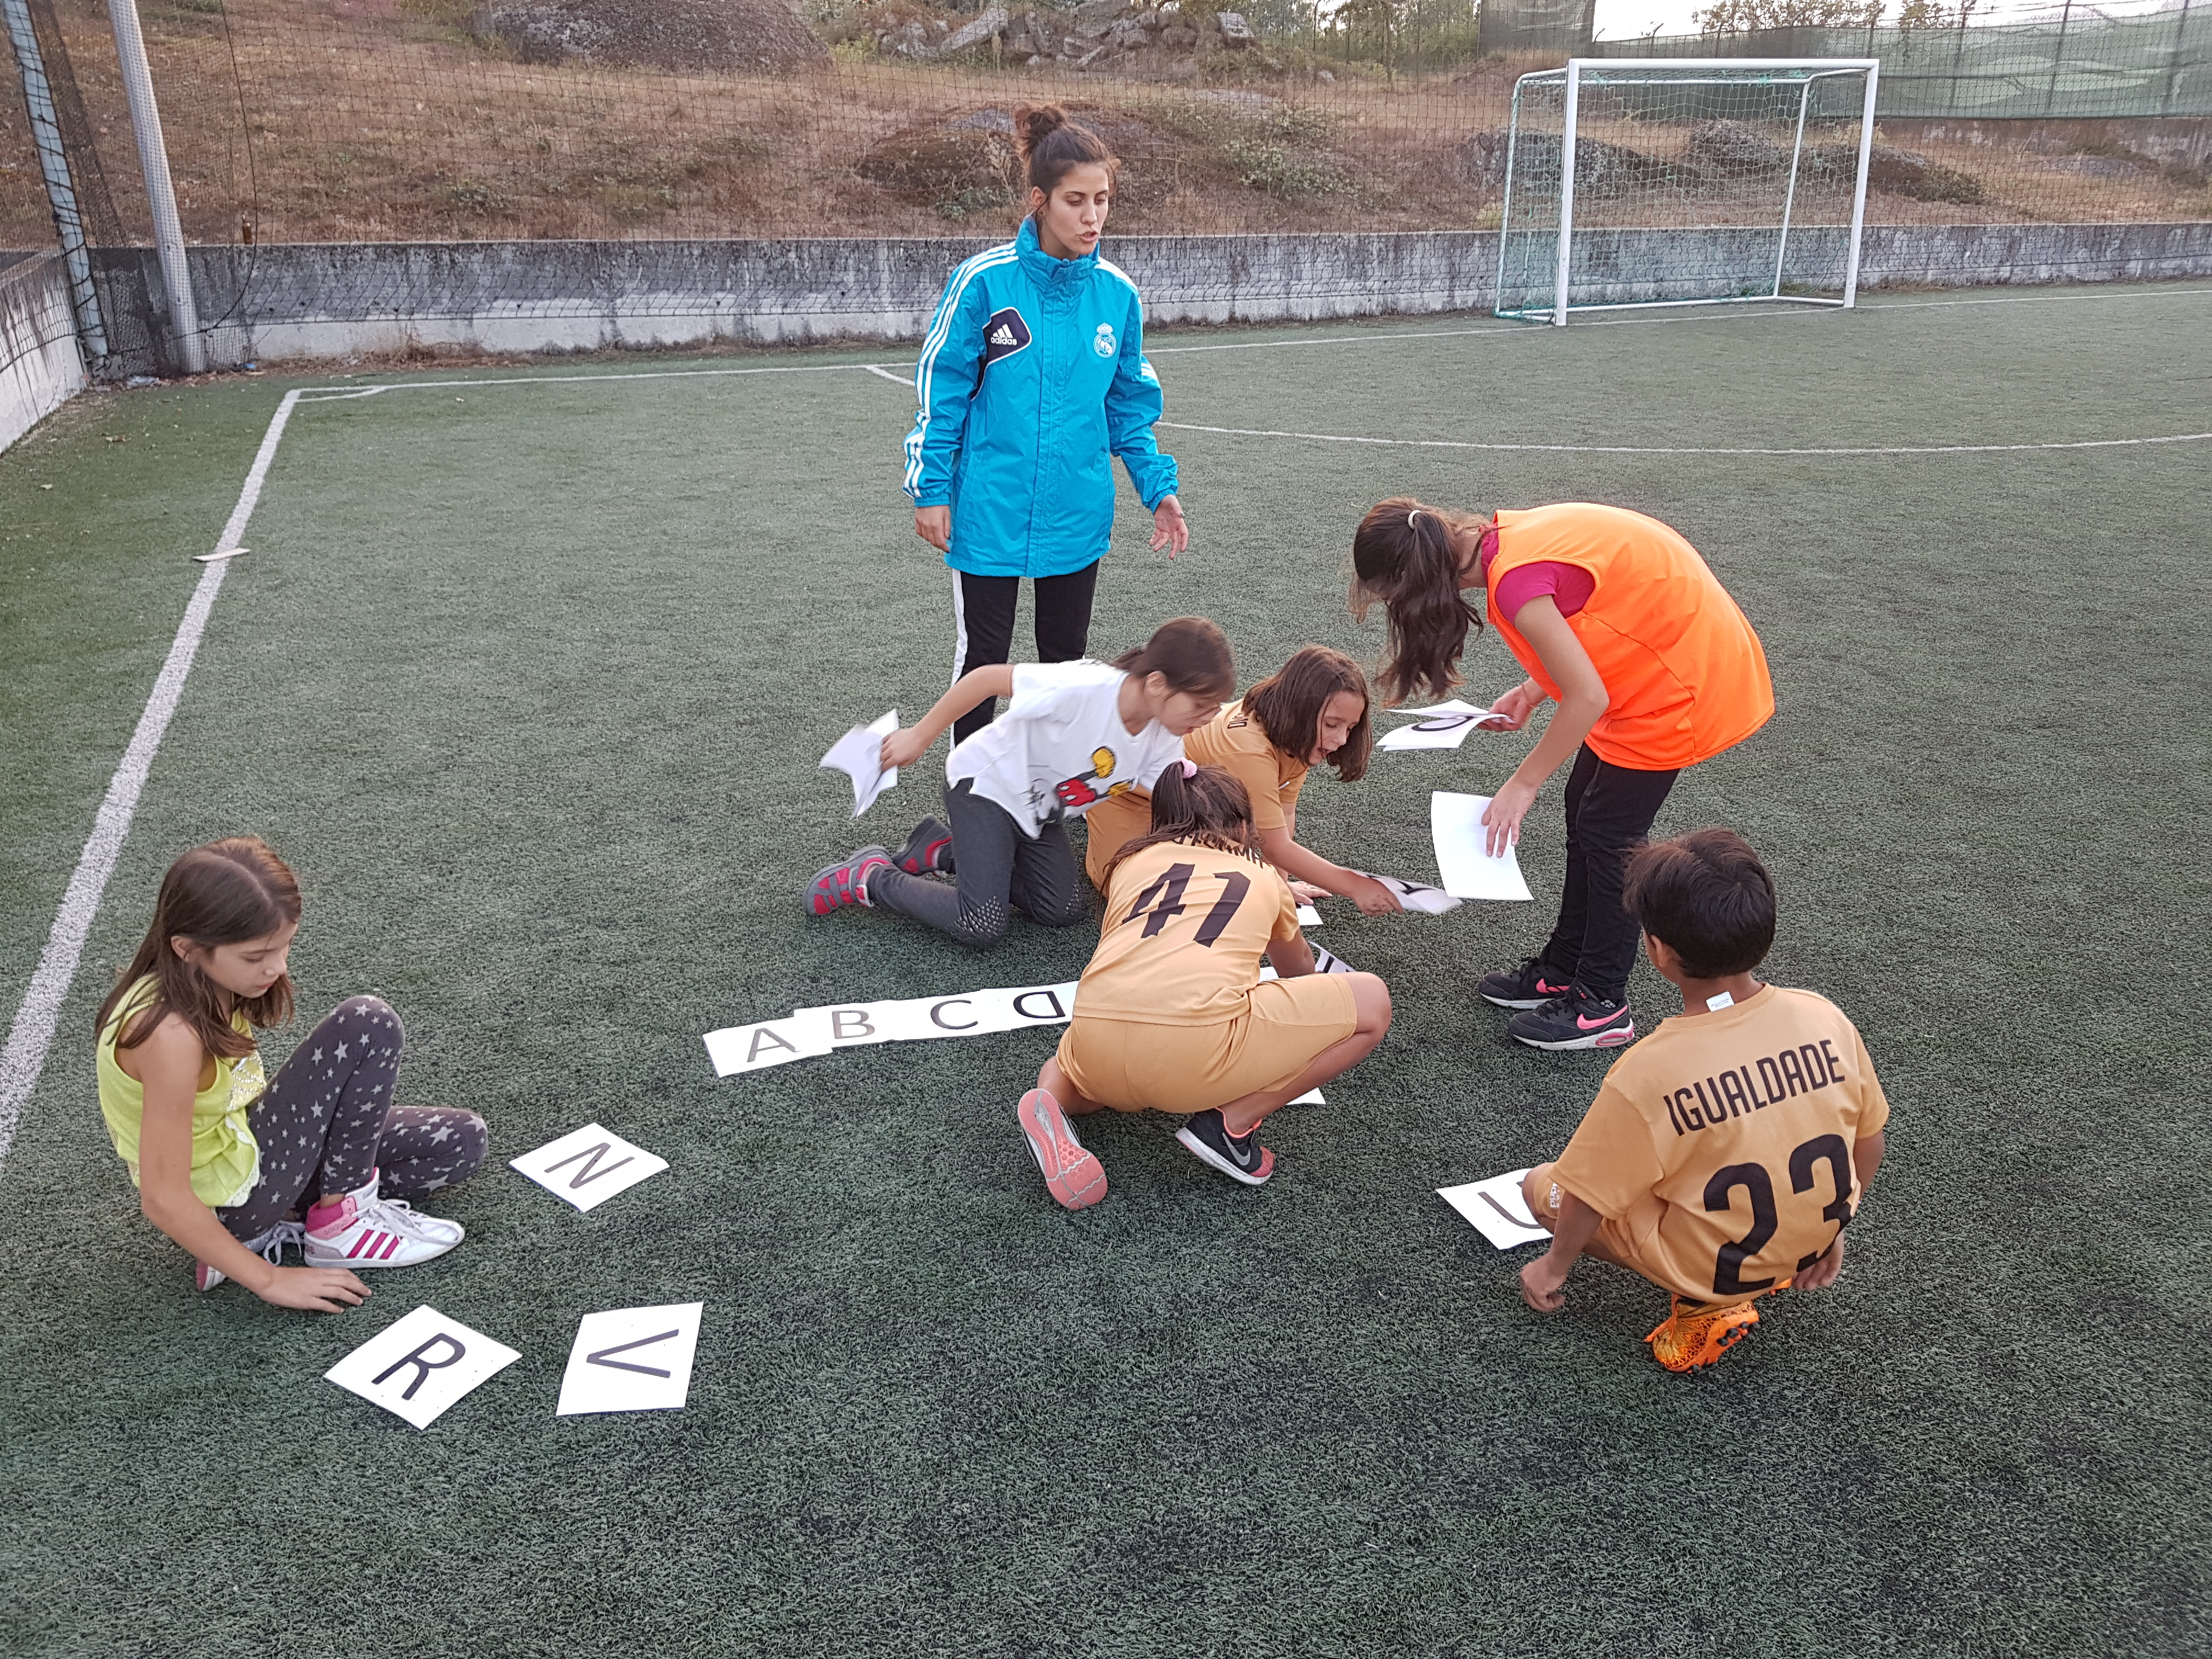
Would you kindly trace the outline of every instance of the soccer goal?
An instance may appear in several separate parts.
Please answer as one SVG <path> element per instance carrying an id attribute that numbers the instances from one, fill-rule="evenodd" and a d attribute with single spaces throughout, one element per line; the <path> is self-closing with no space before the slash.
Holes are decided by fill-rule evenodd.
<path id="1" fill-rule="evenodd" d="M 1850 307 L 1855 301 L 1879 70 L 1878 59 L 1571 59 L 1565 68 L 1524 75 L 1516 81 L 1506 147 L 1495 310 L 1499 316 L 1565 325 L 1572 312 L 1600 308 L 1785 301 Z"/>

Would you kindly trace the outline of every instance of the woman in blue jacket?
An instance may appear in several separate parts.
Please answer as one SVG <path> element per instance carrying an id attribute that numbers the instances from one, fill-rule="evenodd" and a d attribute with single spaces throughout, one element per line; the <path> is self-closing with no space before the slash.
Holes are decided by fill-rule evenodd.
<path id="1" fill-rule="evenodd" d="M 1141 301 L 1131 278 L 1097 253 L 1119 163 L 1103 142 L 1054 105 L 1015 110 L 1016 137 L 1030 186 L 1030 212 L 1014 240 L 968 259 L 953 272 L 934 314 L 915 369 L 919 413 L 905 444 L 904 489 L 915 501 L 916 534 L 944 553 L 955 574 L 955 677 L 1008 660 L 1021 578 L 1035 580 L 1037 656 L 1047 664 L 1085 656 L 1098 562 L 1109 545 L 1115 503 L 1110 460 L 1119 455 L 1156 524 L 1151 545 L 1176 553 L 1188 545 L 1173 457 L 1159 453 L 1151 428 L 1164 408 L 1159 380 L 1141 351 Z M 996 700 L 987 700 L 954 726 L 956 744 L 993 720 Z"/>

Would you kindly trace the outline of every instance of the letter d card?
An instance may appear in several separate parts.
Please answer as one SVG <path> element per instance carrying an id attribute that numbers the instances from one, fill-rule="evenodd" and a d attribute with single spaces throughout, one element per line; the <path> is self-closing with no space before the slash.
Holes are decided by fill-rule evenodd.
<path id="1" fill-rule="evenodd" d="M 324 1375 L 329 1381 L 403 1418 L 417 1429 L 425 1429 L 454 1403 L 520 1358 L 519 1352 L 424 1305 L 404 1316 L 342 1359 Z"/>

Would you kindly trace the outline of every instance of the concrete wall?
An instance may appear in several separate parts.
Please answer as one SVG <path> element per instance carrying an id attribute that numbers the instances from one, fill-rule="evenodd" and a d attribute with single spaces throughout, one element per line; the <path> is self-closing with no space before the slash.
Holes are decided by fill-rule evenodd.
<path id="1" fill-rule="evenodd" d="M 0 449 L 4 449 L 88 385 L 84 365 L 77 349 L 65 270 L 59 253 L 23 254 L 0 252 Z"/>
<path id="2" fill-rule="evenodd" d="M 191 254 L 201 317 L 210 318 L 210 362 L 337 357 L 451 344 L 510 351 L 678 347 L 725 341 L 771 343 L 850 337 L 906 341 L 920 337 L 948 271 L 989 239 L 929 239 L 318 245 L 194 248 Z M 1109 252 L 1141 286 L 1152 320 L 1194 322 L 1292 320 L 1488 309 L 1493 299 L 1498 238 L 1492 232 L 1114 239 Z M 1866 232 L 1862 287 L 2149 280 L 2212 275 L 2212 221 L 2168 224 L 1875 227 Z M 1668 297 L 1675 290 L 1652 272 L 1771 254 L 1771 232 L 1586 232 L 1584 258 L 1616 276 L 1609 298 Z M 1837 233 L 1802 232 L 1790 261 L 1793 277 L 1836 251 Z"/>

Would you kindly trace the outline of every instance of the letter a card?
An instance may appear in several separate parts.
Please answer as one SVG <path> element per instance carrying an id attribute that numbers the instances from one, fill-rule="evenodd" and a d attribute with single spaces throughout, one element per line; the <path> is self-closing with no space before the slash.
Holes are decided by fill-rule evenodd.
<path id="1" fill-rule="evenodd" d="M 519 1352 L 445 1316 L 426 1304 L 402 1317 L 339 1361 L 324 1375 L 325 1379 L 403 1418 L 417 1429 L 425 1429 L 450 1407 L 520 1357 Z"/>
<path id="2" fill-rule="evenodd" d="M 584 1212 L 669 1167 L 667 1162 L 593 1123 L 510 1161 L 510 1167 Z"/>
<path id="3" fill-rule="evenodd" d="M 696 1303 L 611 1310 L 586 1315 L 580 1323 L 562 1381 L 556 1416 L 674 1409 L 685 1406 L 704 1304 Z"/>

